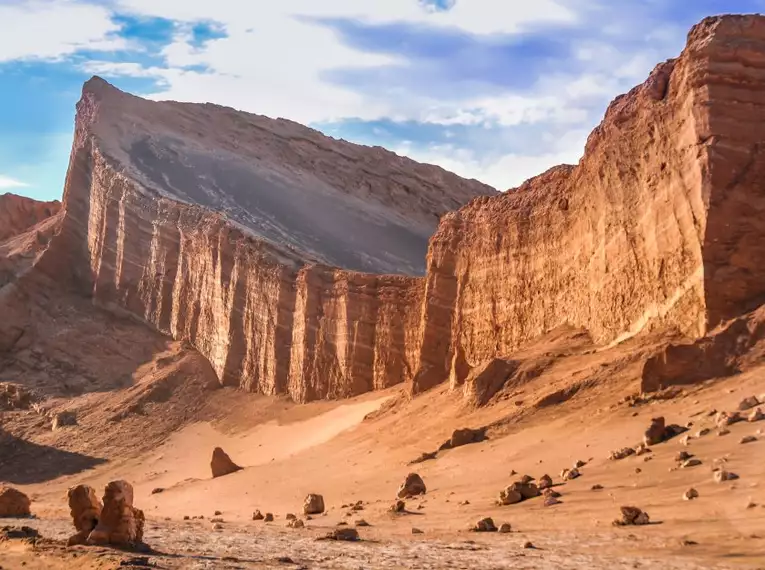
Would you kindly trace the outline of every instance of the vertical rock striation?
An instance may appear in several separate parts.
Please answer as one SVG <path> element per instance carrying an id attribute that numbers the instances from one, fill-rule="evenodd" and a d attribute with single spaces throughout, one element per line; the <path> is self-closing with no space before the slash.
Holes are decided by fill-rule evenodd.
<path id="1" fill-rule="evenodd" d="M 762 302 L 765 294 L 765 188 L 762 132 L 765 114 L 765 17 L 727 16 L 707 19 L 692 29 L 681 57 L 658 65 L 645 83 L 615 100 L 589 139 L 579 165 L 556 167 L 505 194 L 379 149 L 346 144 L 285 120 L 272 120 L 211 105 L 147 102 L 119 91 L 96 77 L 86 84 L 78 106 L 74 141 L 66 185 L 62 228 L 36 267 L 92 297 L 97 304 L 133 314 L 165 334 L 191 342 L 211 363 L 222 383 L 268 394 L 288 394 L 297 401 L 346 397 L 408 381 L 415 393 L 450 379 L 455 386 L 495 357 L 508 355 L 526 342 L 564 324 L 587 329 L 596 341 L 607 345 L 655 328 L 673 328 L 693 339 Z"/>

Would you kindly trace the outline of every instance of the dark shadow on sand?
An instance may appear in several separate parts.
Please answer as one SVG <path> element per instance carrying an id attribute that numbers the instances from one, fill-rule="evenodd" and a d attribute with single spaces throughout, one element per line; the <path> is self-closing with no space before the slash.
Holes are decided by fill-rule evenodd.
<path id="1" fill-rule="evenodd" d="M 95 467 L 106 462 L 105 459 L 93 457 L 33 443 L 0 431 L 0 481 L 21 485 L 45 482 L 61 476 L 75 474 Z"/>

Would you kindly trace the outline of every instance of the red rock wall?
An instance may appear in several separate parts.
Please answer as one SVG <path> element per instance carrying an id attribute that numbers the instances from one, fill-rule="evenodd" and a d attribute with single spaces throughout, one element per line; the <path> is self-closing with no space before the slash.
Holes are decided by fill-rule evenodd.
<path id="1" fill-rule="evenodd" d="M 765 217 L 763 213 L 765 161 L 761 157 L 765 115 L 765 19 L 751 16 L 706 20 L 692 30 L 687 48 L 679 59 L 659 65 L 646 82 L 611 104 L 601 125 L 590 135 L 582 161 L 576 167 L 558 167 L 501 196 L 476 199 L 459 211 L 445 216 L 430 246 L 424 329 L 425 344 L 436 348 L 415 380 L 414 391 L 422 391 L 449 377 L 454 385 L 463 382 L 469 370 L 497 355 L 508 355 L 527 341 L 563 324 L 587 328 L 598 343 L 607 344 L 655 327 L 676 328 L 692 339 L 700 337 L 722 320 L 741 313 L 749 304 L 761 302 L 765 287 Z"/>
<path id="2" fill-rule="evenodd" d="M 0 242 L 21 233 L 42 221 L 56 214 L 61 209 L 61 203 L 57 201 L 43 202 L 10 193 L 0 194 Z"/>

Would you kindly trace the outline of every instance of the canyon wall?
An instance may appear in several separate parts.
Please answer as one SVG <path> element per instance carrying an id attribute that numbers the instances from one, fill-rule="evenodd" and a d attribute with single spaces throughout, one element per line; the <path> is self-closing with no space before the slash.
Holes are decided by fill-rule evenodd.
<path id="1" fill-rule="evenodd" d="M 57 201 L 39 201 L 10 193 L 0 194 L 0 242 L 22 233 L 42 221 L 56 214 L 61 209 L 61 203 Z"/>
<path id="2" fill-rule="evenodd" d="M 37 267 L 102 305 L 134 316 L 174 338 L 187 340 L 209 360 L 223 383 L 267 394 L 288 394 L 297 401 L 346 397 L 408 381 L 415 393 L 450 379 L 457 386 L 471 370 L 563 324 L 585 328 L 604 346 L 657 327 L 676 329 L 692 339 L 761 301 L 765 290 L 765 192 L 760 155 L 765 95 L 765 18 L 751 16 L 708 18 L 692 30 L 682 56 L 659 65 L 644 84 L 616 99 L 588 140 L 580 165 L 556 167 L 501 196 L 485 186 L 382 151 L 331 139 L 287 121 L 275 121 L 214 106 L 149 102 L 124 94 L 97 78 L 87 82 L 78 108 L 74 142 L 64 196 L 65 215 L 60 232 Z M 417 259 L 440 215 L 442 219 L 428 246 L 426 274 Z"/>
<path id="3" fill-rule="evenodd" d="M 657 327 L 677 329 L 690 338 L 698 338 L 720 323 L 762 302 L 765 291 L 765 191 L 762 150 L 765 115 L 765 18 L 732 16 L 706 19 L 691 31 L 682 56 L 657 66 L 647 81 L 611 104 L 602 123 L 589 137 L 583 158 L 577 166 L 558 166 L 499 197 L 476 199 L 459 211 L 445 216 L 430 245 L 424 331 L 426 343 L 436 350 L 423 350 L 423 366 L 415 380 L 414 391 L 425 390 L 448 377 L 454 386 L 462 383 L 472 368 L 496 356 L 509 354 L 527 341 L 563 324 L 586 328 L 597 343 L 609 344 Z"/>

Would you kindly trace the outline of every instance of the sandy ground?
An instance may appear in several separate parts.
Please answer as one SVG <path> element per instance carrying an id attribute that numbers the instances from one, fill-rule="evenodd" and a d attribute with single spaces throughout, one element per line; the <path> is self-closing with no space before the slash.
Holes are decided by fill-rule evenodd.
<path id="1" fill-rule="evenodd" d="M 765 568 L 765 422 L 734 424 L 728 435 L 718 436 L 714 431 L 683 446 L 678 438 L 653 447 L 652 455 L 609 461 L 610 450 L 637 443 L 652 416 L 663 415 L 672 423 L 694 422 L 689 434 L 713 424 L 712 410 L 732 410 L 744 396 L 765 393 L 761 369 L 746 374 L 691 389 L 671 400 L 654 400 L 638 406 L 612 405 L 612 394 L 597 407 L 597 393 L 508 422 L 507 404 L 472 411 L 464 408 L 460 396 L 443 388 L 409 401 L 401 400 L 365 421 L 368 413 L 399 398 L 397 390 L 342 403 L 321 403 L 313 406 L 272 405 L 272 416 L 236 393 L 242 407 L 228 414 L 227 421 L 194 423 L 173 434 L 162 446 L 136 457 L 114 460 L 86 472 L 20 488 L 32 496 L 38 520 L 31 521 L 48 539 L 64 539 L 70 532 L 64 497 L 67 486 L 85 482 L 99 488 L 111 479 L 124 478 L 136 486 L 136 505 L 145 510 L 149 521 L 146 540 L 155 549 L 175 556 L 157 558 L 160 568 L 253 568 L 286 567 L 275 559 L 286 556 L 306 568 L 712 568 Z M 559 483 L 559 471 L 579 459 L 587 462 L 581 478 L 559 485 L 562 504 L 546 508 L 539 498 L 503 508 L 493 505 L 499 490 L 517 478 L 511 471 L 538 477 L 547 472 Z M 406 463 L 424 451 L 433 450 L 457 427 L 491 424 L 502 425 L 487 441 L 444 452 L 435 460 L 409 467 Z M 400 482 L 411 469 L 421 474 L 429 487 L 426 497 L 408 503 L 409 514 L 396 517 L 387 512 Z M 324 495 L 328 514 L 309 521 L 305 530 L 285 529 L 285 514 L 301 512 L 302 500 L 309 491 Z M 362 544 L 314 541 L 342 521 L 352 525 L 361 517 L 372 526 L 361 528 Z M 245 470 L 215 480 L 209 478 L 209 457 L 214 445 L 221 445 Z M 654 524 L 645 527 L 613 528 L 620 505 L 635 505 L 648 512 Z M 487 515 L 512 525 L 514 534 L 483 536 L 466 532 L 467 525 Z M 14 568 L 10 560 L 40 563 L 41 557 L 7 543 L 1 549 L 3 568 Z M 712 465 L 721 461 L 741 479 L 720 484 L 713 482 Z M 236 430 L 231 419 L 250 411 L 259 409 L 260 424 Z M 703 461 L 701 466 L 680 470 L 674 456 L 684 449 Z M 250 520 L 255 509 L 276 514 L 276 521 L 270 525 Z M 216 510 L 222 512 L 223 530 L 211 532 L 209 520 Z M 91 553 L 95 564 L 114 564 L 113 553 Z M 683 501 L 682 492 L 692 486 L 699 491 L 699 500 Z M 341 505 L 363 500 L 364 510 L 352 513 Z M 74 554 L 53 547 L 50 556 L 56 561 Z M 739 444 L 745 434 L 760 438 L 755 443 Z M 204 520 L 183 521 L 184 516 L 201 516 Z M 539 549 L 522 549 L 527 539 Z M 84 565 L 90 554 L 80 553 L 80 563 Z M 155 487 L 164 487 L 164 493 L 150 494 Z"/>

